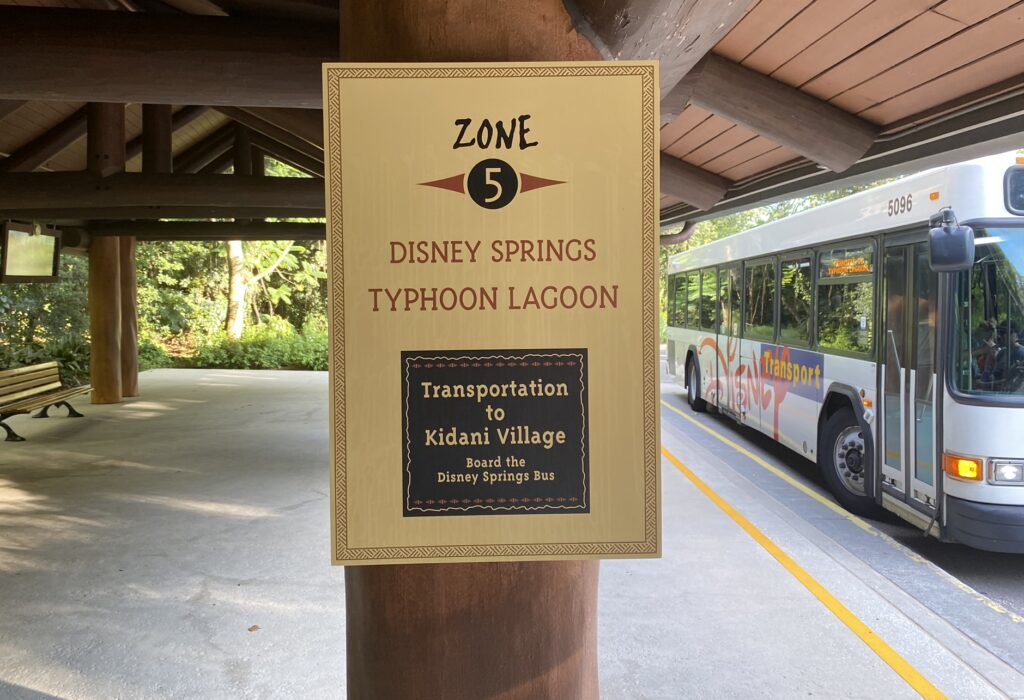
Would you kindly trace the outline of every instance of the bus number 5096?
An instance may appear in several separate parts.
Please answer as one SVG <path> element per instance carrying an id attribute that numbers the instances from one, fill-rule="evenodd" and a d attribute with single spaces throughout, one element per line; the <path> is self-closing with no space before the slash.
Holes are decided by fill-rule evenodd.
<path id="1" fill-rule="evenodd" d="M 913 204 L 912 199 L 912 194 L 905 195 L 888 200 L 888 216 L 891 217 L 910 212 Z"/>

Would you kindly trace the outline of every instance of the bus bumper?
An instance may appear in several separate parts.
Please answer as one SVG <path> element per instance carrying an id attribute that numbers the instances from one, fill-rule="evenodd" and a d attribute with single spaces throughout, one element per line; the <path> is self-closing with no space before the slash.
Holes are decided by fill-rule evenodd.
<path id="1" fill-rule="evenodd" d="M 961 499 L 946 495 L 946 520 L 945 539 L 957 542 L 982 550 L 1009 553 L 1024 553 L 1024 506 L 985 504 Z"/>

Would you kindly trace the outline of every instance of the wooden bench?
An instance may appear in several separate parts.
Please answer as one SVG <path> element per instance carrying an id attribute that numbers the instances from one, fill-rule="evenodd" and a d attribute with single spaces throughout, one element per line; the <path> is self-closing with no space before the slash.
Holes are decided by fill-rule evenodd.
<path id="1" fill-rule="evenodd" d="M 67 402 L 71 398 L 91 391 L 90 385 L 67 388 L 61 384 L 57 362 L 50 362 L 7 370 L 0 370 L 0 427 L 4 428 L 7 434 L 6 441 L 23 441 L 24 438 L 16 434 L 4 421 L 15 415 L 26 414 L 41 408 L 33 417 L 38 418 L 47 418 L 50 407 L 65 406 L 70 417 L 83 417 Z"/>

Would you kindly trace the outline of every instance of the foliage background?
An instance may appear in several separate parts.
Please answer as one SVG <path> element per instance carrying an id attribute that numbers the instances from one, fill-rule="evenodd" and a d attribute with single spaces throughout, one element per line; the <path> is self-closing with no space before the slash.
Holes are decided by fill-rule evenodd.
<path id="1" fill-rule="evenodd" d="M 226 243 L 170 241 L 137 244 L 140 367 L 147 369 L 157 367 L 209 367 L 326 369 L 327 347 L 326 322 L 326 250 L 323 242 L 260 241 L 243 243 L 248 287 L 245 311 L 246 326 L 241 338 L 230 338 L 224 330 L 227 310 L 228 271 Z M 0 369 L 58 359 L 65 383 L 87 383 L 89 374 L 88 257 L 64 253 L 58 282 L 51 284 L 0 284 Z M 267 159 L 267 174 L 278 176 L 305 176 L 286 165 Z"/>
<path id="2" fill-rule="evenodd" d="M 327 315 L 326 252 L 324 242 L 244 242 L 246 268 L 245 330 L 235 339 L 225 331 L 229 278 L 227 248 L 224 242 L 178 242 L 138 243 L 139 355 L 142 369 L 158 367 L 283 368 L 325 370 L 327 365 Z M 89 335 L 87 297 L 88 259 L 83 256 L 63 254 L 60 280 L 53 284 L 0 284 L 0 369 L 57 358 L 66 384 L 88 382 Z M 666 268 L 670 255 L 846 196 L 866 187 L 816 194 L 699 223 L 687 243 L 661 247 L 662 334 L 665 328 Z M 291 168 L 268 158 L 267 173 L 278 176 L 304 176 Z"/>

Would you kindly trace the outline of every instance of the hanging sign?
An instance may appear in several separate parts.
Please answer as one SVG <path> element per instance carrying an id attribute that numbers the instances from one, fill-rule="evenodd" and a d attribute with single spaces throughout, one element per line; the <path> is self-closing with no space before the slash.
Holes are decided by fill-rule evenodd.
<path id="1" fill-rule="evenodd" d="M 648 557 L 660 555 L 658 392 L 658 66 L 651 62 L 511 64 L 329 64 L 324 70 L 327 213 L 329 255 L 333 561 L 346 564 Z"/>

